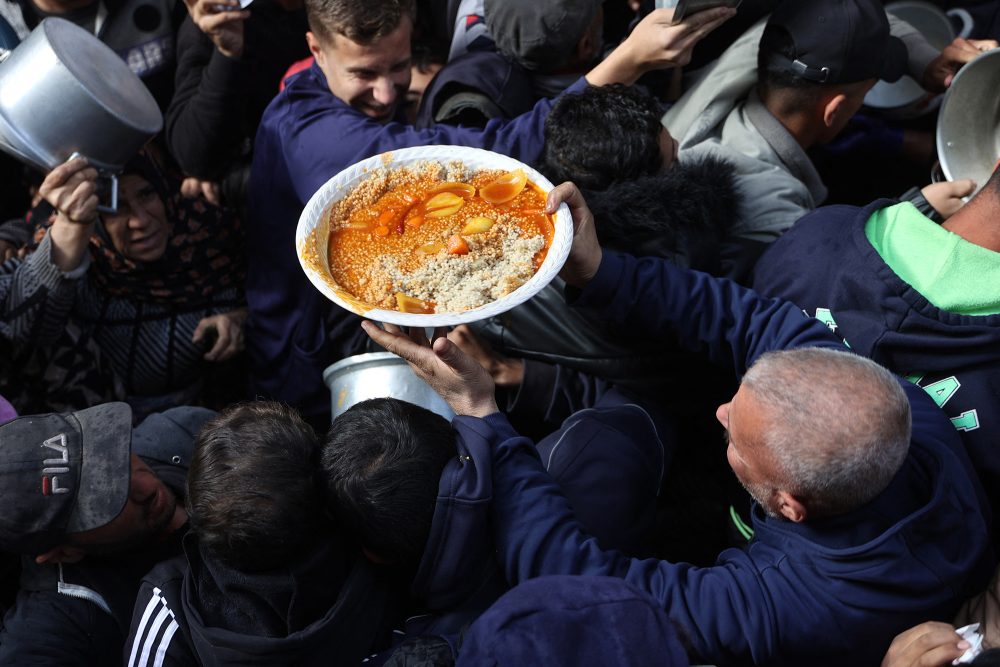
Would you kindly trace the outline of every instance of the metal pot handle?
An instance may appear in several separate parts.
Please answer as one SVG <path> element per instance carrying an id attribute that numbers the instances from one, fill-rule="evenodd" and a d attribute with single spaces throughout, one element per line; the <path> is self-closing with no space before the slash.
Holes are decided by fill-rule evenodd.
<path id="1" fill-rule="evenodd" d="M 101 172 L 98 177 L 98 184 L 99 202 L 97 208 L 99 212 L 114 214 L 118 209 L 118 181 L 117 174 L 113 173 L 107 173 Z M 107 198 L 100 196 L 106 192 Z M 101 201 L 108 201 L 106 205 Z M 103 185 L 102 181 L 108 185 Z"/>
<path id="2" fill-rule="evenodd" d="M 946 11 L 946 15 L 950 18 L 956 18 L 961 21 L 962 27 L 958 32 L 957 37 L 964 39 L 969 37 L 975 25 L 973 17 L 967 10 L 960 8 L 954 8 Z"/>
<path id="3" fill-rule="evenodd" d="M 89 163 L 98 170 L 98 177 L 96 183 L 96 187 L 98 198 L 97 212 L 117 214 L 118 194 L 118 182 L 117 173 L 100 167 L 94 164 L 88 159 Z M 78 157 L 87 158 L 78 152 L 73 152 L 70 156 L 67 161 L 72 160 Z"/>

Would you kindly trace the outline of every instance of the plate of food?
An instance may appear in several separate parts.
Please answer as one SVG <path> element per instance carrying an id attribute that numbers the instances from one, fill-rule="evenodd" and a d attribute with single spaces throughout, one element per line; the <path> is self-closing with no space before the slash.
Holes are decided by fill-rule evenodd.
<path id="1" fill-rule="evenodd" d="M 545 199 L 554 186 L 536 170 L 510 157 L 479 149 L 455 146 L 428 146 L 396 150 L 361 161 L 334 176 L 313 195 L 300 216 L 296 234 L 296 247 L 301 266 L 312 284 L 334 303 L 368 319 L 405 326 L 438 327 L 473 322 L 499 314 L 531 298 L 556 276 L 569 254 L 574 230 L 568 207 L 563 204 L 554 215 L 545 213 Z"/>

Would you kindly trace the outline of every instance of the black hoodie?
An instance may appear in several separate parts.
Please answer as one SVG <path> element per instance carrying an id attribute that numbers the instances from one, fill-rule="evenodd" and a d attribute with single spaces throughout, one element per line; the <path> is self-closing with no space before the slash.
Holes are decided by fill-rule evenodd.
<path id="1" fill-rule="evenodd" d="M 147 575 L 140 590 L 124 655 L 126 666 L 181 665 L 223 666 L 228 665 L 354 665 L 381 645 L 387 625 L 388 589 L 379 581 L 371 565 L 358 549 L 348 548 L 334 538 L 324 540 L 281 571 L 250 574 L 242 573 L 204 556 L 193 533 L 184 540 L 185 555 L 160 564 Z"/>

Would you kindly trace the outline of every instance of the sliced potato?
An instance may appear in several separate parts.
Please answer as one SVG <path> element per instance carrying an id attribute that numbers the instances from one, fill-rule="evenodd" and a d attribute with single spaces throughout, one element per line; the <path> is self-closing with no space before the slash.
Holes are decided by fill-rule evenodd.
<path id="1" fill-rule="evenodd" d="M 435 218 L 444 217 L 455 214 L 461 209 L 465 202 L 463 198 L 455 194 L 448 192 L 442 192 L 434 196 L 425 203 L 425 217 L 430 218 Z"/>
<path id="2" fill-rule="evenodd" d="M 461 233 L 466 235 L 482 233 L 490 230 L 495 223 L 495 221 L 489 218 L 480 216 L 468 218 L 464 227 L 462 228 Z"/>
<path id="3" fill-rule="evenodd" d="M 482 198 L 489 203 L 496 205 L 505 203 L 511 201 L 523 190 L 527 183 L 527 177 L 525 172 L 521 168 L 504 175 L 480 189 L 479 193 Z"/>
<path id="4" fill-rule="evenodd" d="M 445 244 L 440 242 L 429 242 L 417 248 L 417 252 L 427 255 L 432 255 L 436 254 L 445 248 Z"/>
<path id="5" fill-rule="evenodd" d="M 398 310 L 405 313 L 426 314 L 430 314 L 434 313 L 434 304 L 405 294 L 401 292 L 395 293 Z"/>
<path id="6" fill-rule="evenodd" d="M 427 194 L 435 194 L 445 192 L 451 193 L 464 198 L 472 198 L 476 193 L 475 187 L 470 184 L 458 182 L 444 182 L 430 189 Z"/>

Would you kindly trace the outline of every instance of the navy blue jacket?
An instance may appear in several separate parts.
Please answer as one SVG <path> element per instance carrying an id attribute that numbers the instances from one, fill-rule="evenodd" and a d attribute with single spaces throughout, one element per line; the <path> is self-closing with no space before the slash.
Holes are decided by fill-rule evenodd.
<path id="1" fill-rule="evenodd" d="M 482 420 L 468 420 L 494 443 L 494 519 L 500 556 L 507 578 L 514 584 L 534 577 L 557 574 L 619 576 L 658 600 L 691 641 L 694 657 L 720 666 L 749 664 L 830 666 L 878 664 L 894 635 L 924 620 L 950 618 L 961 599 L 985 585 L 994 563 L 978 484 L 958 437 L 945 416 L 921 389 L 903 382 L 912 409 L 913 431 L 910 453 L 890 487 L 869 504 L 847 515 L 797 524 L 769 517 L 756 505 L 753 512 L 755 536 L 747 548 L 725 550 L 713 567 L 627 558 L 615 551 L 604 551 L 581 528 L 562 493 L 542 467 L 531 441 L 518 436 L 499 413 Z M 820 322 L 806 317 L 790 303 L 767 300 L 728 281 L 677 268 L 662 260 L 633 258 L 606 253 L 598 273 L 576 302 L 601 310 L 614 326 L 639 327 L 653 334 L 675 328 L 683 344 L 705 350 L 716 363 L 730 363 L 739 374 L 766 351 L 808 346 L 843 347 Z"/>
<path id="2" fill-rule="evenodd" d="M 326 181 L 348 166 L 382 152 L 413 146 L 454 144 L 494 150 L 529 163 L 536 159 L 542 147 L 544 122 L 553 102 L 543 99 L 528 113 L 508 122 L 490 122 L 483 130 L 445 126 L 421 130 L 394 121 L 384 125 L 370 119 L 330 93 L 322 72 L 317 65 L 289 79 L 285 88 L 266 109 L 257 133 L 249 190 L 249 218 L 246 230 L 248 265 L 246 294 L 250 313 L 245 340 L 252 367 L 252 393 L 290 403 L 309 417 L 322 417 L 330 412 L 330 399 L 320 377 L 325 367 L 343 357 L 361 351 L 364 343 L 358 317 L 335 307 L 309 283 L 298 263 L 294 242 L 296 224 L 307 201 Z M 577 91 L 586 86 L 583 79 L 568 90 Z"/>
<path id="3" fill-rule="evenodd" d="M 753 287 L 762 294 L 791 301 L 832 328 L 855 351 L 914 381 L 934 397 L 957 429 L 982 480 L 994 510 L 1000 509 L 1000 370 L 1000 315 L 980 316 L 959 315 L 935 307 L 891 270 L 864 234 L 867 221 L 876 211 L 897 203 L 883 199 L 866 207 L 832 206 L 819 209 L 799 221 L 788 233 L 774 243 L 756 267 Z"/>
<path id="4" fill-rule="evenodd" d="M 409 590 L 427 610 L 428 614 L 408 619 L 405 630 L 408 635 L 457 635 L 508 589 L 496 556 L 490 519 L 490 504 L 493 498 L 491 444 L 476 431 L 466 427 L 467 417 L 456 417 L 452 424 L 457 433 L 456 443 L 457 453 L 446 465 L 441 475 L 431 527 L 421 560 Z"/>

